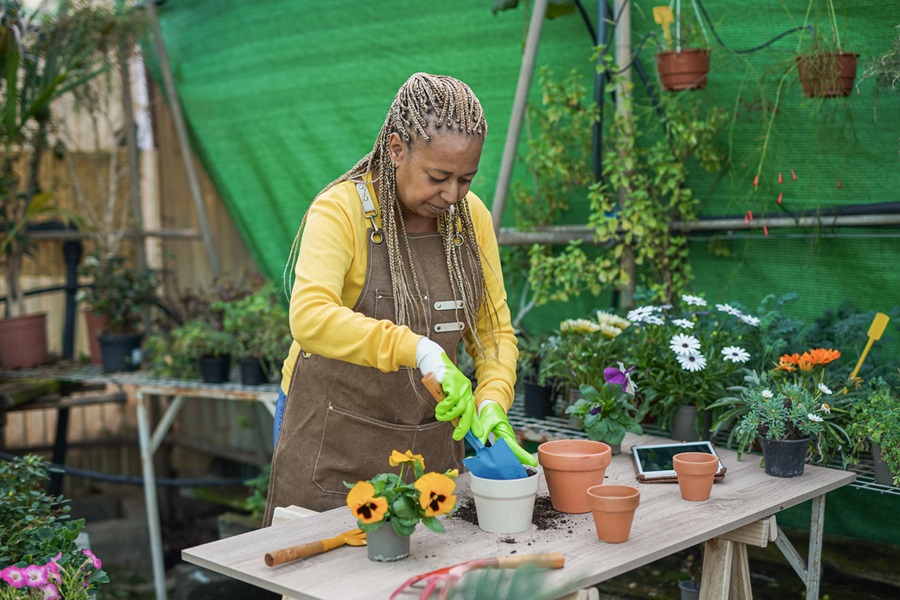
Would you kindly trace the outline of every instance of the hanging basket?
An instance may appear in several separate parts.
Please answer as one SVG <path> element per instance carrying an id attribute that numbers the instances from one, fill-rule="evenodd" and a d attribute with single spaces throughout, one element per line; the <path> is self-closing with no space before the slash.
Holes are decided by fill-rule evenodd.
<path id="1" fill-rule="evenodd" d="M 672 91 L 702 89 L 706 86 L 710 63 L 710 49 L 683 49 L 679 52 L 671 51 L 660 52 L 655 55 L 660 82 L 664 90 Z"/>
<path id="2" fill-rule="evenodd" d="M 849 96 L 852 90 L 857 70 L 857 61 L 859 54 L 853 53 L 817 53 L 819 54 L 802 55 L 797 58 L 797 68 L 804 96 L 809 97 L 834 97 Z"/>

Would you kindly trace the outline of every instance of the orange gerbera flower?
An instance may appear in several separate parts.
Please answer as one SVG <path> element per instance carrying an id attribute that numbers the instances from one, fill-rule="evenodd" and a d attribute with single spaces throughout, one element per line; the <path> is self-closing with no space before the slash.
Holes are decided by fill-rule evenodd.
<path id="1" fill-rule="evenodd" d="M 389 458 L 389 464 L 393 467 L 406 463 L 418 463 L 423 470 L 424 468 L 424 459 L 422 455 L 412 453 L 411 450 L 407 450 L 404 454 L 396 450 L 393 450 L 391 455 Z"/>
<path id="2" fill-rule="evenodd" d="M 452 495 L 456 484 L 452 479 L 442 474 L 433 472 L 422 475 L 414 484 L 420 493 L 419 503 L 425 511 L 425 517 L 431 517 L 446 513 L 454 508 L 456 501 L 456 496 Z"/>
<path id="3" fill-rule="evenodd" d="M 776 365 L 777 369 L 787 372 L 792 372 L 795 368 L 796 363 L 789 360 L 788 354 L 781 357 Z"/>
<path id="4" fill-rule="evenodd" d="M 798 367 L 803 371 L 808 372 L 812 371 L 816 363 L 808 359 L 806 353 L 801 357 L 797 364 Z"/>
<path id="5" fill-rule="evenodd" d="M 800 360 L 800 356 L 797 352 L 793 354 L 788 354 L 782 355 L 779 359 L 779 363 L 787 363 L 792 365 L 796 365 Z"/>
<path id="6" fill-rule="evenodd" d="M 372 484 L 366 481 L 359 481 L 347 494 L 347 504 L 355 517 L 363 524 L 369 524 L 378 522 L 382 520 L 386 514 L 388 509 L 388 504 L 386 499 L 382 497 L 376 497 L 374 487 Z"/>
<path id="7" fill-rule="evenodd" d="M 800 360 L 805 359 L 811 362 L 815 365 L 822 365 L 827 364 L 835 360 L 841 356 L 841 353 L 837 350 L 832 349 L 816 348 L 803 353 Z"/>

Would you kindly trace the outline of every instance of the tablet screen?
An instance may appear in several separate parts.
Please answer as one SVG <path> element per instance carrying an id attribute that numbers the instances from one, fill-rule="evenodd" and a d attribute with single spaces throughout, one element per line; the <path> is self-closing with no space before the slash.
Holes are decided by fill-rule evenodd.
<path id="1" fill-rule="evenodd" d="M 684 452 L 703 452 L 716 455 L 714 448 L 710 442 L 706 441 L 673 444 L 665 444 L 638 446 L 632 448 L 633 457 L 637 466 L 638 474 L 649 479 L 675 477 L 672 459 L 674 455 Z M 719 460 L 719 473 L 725 468 Z"/>

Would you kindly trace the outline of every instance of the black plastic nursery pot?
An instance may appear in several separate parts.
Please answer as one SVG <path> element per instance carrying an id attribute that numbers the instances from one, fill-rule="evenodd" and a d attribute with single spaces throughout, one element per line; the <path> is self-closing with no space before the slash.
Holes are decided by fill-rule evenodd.
<path id="1" fill-rule="evenodd" d="M 549 385 L 542 386 L 534 382 L 525 380 L 523 384 L 524 390 L 524 411 L 529 417 L 543 419 L 554 415 L 554 387 Z"/>
<path id="2" fill-rule="evenodd" d="M 140 366 L 141 360 L 140 346 L 143 339 L 143 334 L 122 335 L 108 334 L 97 335 L 100 347 L 102 368 L 104 372 L 136 371 Z"/>
<path id="3" fill-rule="evenodd" d="M 231 360 L 231 356 L 205 356 L 200 358 L 199 362 L 202 380 L 206 383 L 223 383 L 228 381 L 230 376 Z"/>
<path id="4" fill-rule="evenodd" d="M 240 370 L 240 381 L 242 385 L 254 386 L 263 384 L 268 382 L 268 375 L 260 360 L 255 358 L 241 359 L 238 362 Z"/>
<path id="5" fill-rule="evenodd" d="M 770 440 L 760 435 L 759 440 L 763 452 L 765 473 L 770 476 L 786 478 L 798 477 L 803 474 L 809 437 L 798 440 Z"/>

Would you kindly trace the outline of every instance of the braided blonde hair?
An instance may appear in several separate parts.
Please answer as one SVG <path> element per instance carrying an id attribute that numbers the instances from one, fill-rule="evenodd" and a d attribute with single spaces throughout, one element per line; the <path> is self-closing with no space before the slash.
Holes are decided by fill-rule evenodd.
<path id="1" fill-rule="evenodd" d="M 389 154 L 389 137 L 396 132 L 411 149 L 418 142 L 429 143 L 434 135 L 441 135 L 445 132 L 463 133 L 484 141 L 488 128 L 481 103 L 467 84 L 453 77 L 415 73 L 399 89 L 390 107 L 372 150 L 352 168 L 326 186 L 319 195 L 345 181 L 363 182 L 367 173 L 380 180 L 379 201 L 384 239 L 388 252 L 392 287 L 398 324 L 410 324 L 414 316 L 425 317 L 430 331 L 430 312 L 424 302 L 414 267 L 396 188 L 396 171 Z M 497 335 L 498 322 L 484 274 L 480 268 L 479 249 L 467 198 L 463 198 L 456 206 L 437 217 L 452 288 L 463 300 L 463 319 L 470 331 L 476 332 L 478 308 L 476 285 L 480 285 L 483 296 L 482 301 L 487 303 L 488 323 L 496 355 L 499 346 Z M 306 216 L 292 246 L 290 265 L 294 265 Z M 475 282 L 466 276 L 466 266 L 470 273 L 481 273 L 481 282 Z M 484 342 L 474 334 L 479 354 L 484 354 Z M 465 240 L 469 242 L 473 251 L 465 252 Z M 410 275 L 404 266 L 403 254 Z M 285 268 L 286 290 L 288 272 Z"/>

